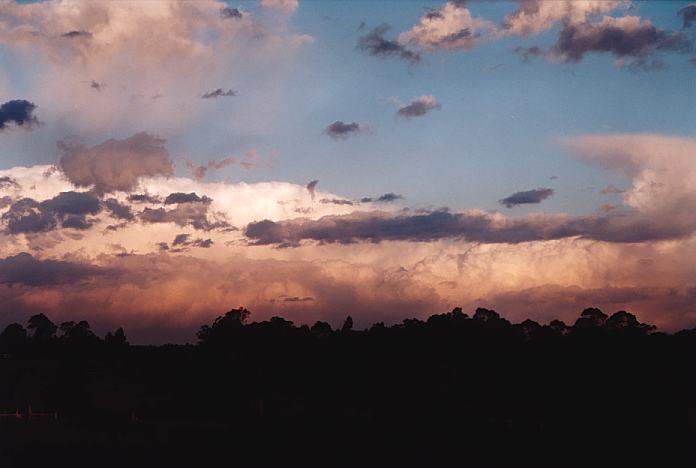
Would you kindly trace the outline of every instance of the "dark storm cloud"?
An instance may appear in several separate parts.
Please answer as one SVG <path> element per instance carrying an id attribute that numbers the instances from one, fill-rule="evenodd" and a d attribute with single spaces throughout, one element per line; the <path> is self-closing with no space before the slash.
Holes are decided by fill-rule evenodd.
<path id="1" fill-rule="evenodd" d="M 611 53 L 618 57 L 645 57 L 657 51 L 687 52 L 693 49 L 692 43 L 684 33 L 674 33 L 658 29 L 648 21 L 635 25 L 627 25 L 621 22 L 622 17 L 618 19 L 606 17 L 602 22 L 593 23 L 565 24 L 560 32 L 558 40 L 553 49 L 554 53 L 571 62 L 580 62 L 587 53 L 595 52 L 602 53 Z"/>
<path id="2" fill-rule="evenodd" d="M 210 91 L 200 96 L 204 99 L 209 99 L 221 97 L 231 97 L 236 96 L 236 92 L 232 89 L 225 90 L 222 88 L 217 88 L 216 90 Z"/>
<path id="3" fill-rule="evenodd" d="M 419 241 L 430 241 L 447 238 L 463 238 L 471 241 L 491 243 L 516 243 L 534 240 L 550 239 L 578 235 L 577 229 L 567 226 L 561 218 L 547 217 L 523 220 L 506 220 L 502 225 L 485 212 L 467 213 L 452 213 L 446 210 L 440 210 L 422 213 L 406 213 L 393 216 L 382 212 L 355 212 L 348 215 L 323 217 L 318 220 L 300 219 L 275 222 L 268 220 L 251 223 L 245 228 L 245 235 L 256 245 L 298 246 L 302 240 L 311 240 L 323 243 L 351 243 L 361 241 L 378 242 L 388 240 Z"/>
<path id="4" fill-rule="evenodd" d="M 220 16 L 224 19 L 241 19 L 243 15 L 242 14 L 239 9 L 235 8 L 227 7 L 220 9 Z"/>
<path id="5" fill-rule="evenodd" d="M 59 162 L 59 166 L 67 178 L 74 184 L 81 187 L 94 187 L 95 192 L 99 194 L 116 191 L 131 191 L 136 187 L 140 178 L 148 176 L 171 176 L 174 172 L 173 164 L 164 145 L 165 140 L 147 133 L 142 132 L 122 140 L 111 139 L 93 147 L 89 148 L 82 145 L 63 141 L 57 144 L 62 153 Z"/>
<path id="6" fill-rule="evenodd" d="M 133 220 L 134 216 L 131 209 L 128 205 L 121 204 L 118 200 L 112 198 L 105 201 L 104 204 L 114 218 L 125 220 Z"/>
<path id="7" fill-rule="evenodd" d="M 7 176 L 0 176 L 0 189 L 9 188 L 20 188 L 20 186 L 16 180 L 11 177 Z"/>
<path id="8" fill-rule="evenodd" d="M 610 213 L 604 216 L 571 217 L 564 215 L 530 215 L 524 218 L 512 219 L 479 211 L 454 213 L 442 208 L 442 210 L 415 213 L 405 212 L 395 215 L 382 212 L 356 212 L 346 215 L 326 216 L 316 220 L 301 218 L 277 222 L 266 220 L 250 223 L 244 230 L 252 245 L 276 245 L 282 247 L 294 247 L 307 240 L 322 243 L 341 243 L 393 241 L 409 241 L 424 242 L 445 239 L 463 239 L 471 242 L 490 243 L 516 243 L 574 237 L 618 243 L 629 243 L 682 238 L 693 233 L 696 228 L 693 224 L 660 224 L 637 213 Z"/>
<path id="9" fill-rule="evenodd" d="M 412 101 L 410 104 L 403 106 L 398 109 L 397 114 L 402 117 L 407 118 L 419 117 L 424 115 L 433 110 L 442 107 L 433 96 L 420 96 Z"/>
<path id="10" fill-rule="evenodd" d="M 105 273 L 102 269 L 94 266 L 56 260 L 38 260 L 30 254 L 24 252 L 0 260 L 0 284 L 24 284 L 30 286 L 46 286 L 79 282 L 85 279 Z"/>
<path id="11" fill-rule="evenodd" d="M 80 229 L 87 229 L 92 226 L 92 221 L 86 216 L 97 214 L 101 209 L 100 201 L 94 194 L 82 192 L 62 192 L 55 197 L 41 202 L 28 198 L 21 199 L 13 203 L 7 212 L 2 215 L 2 220 L 6 222 L 8 232 L 12 234 L 39 232 L 46 232 L 60 227 Z"/>
<path id="12" fill-rule="evenodd" d="M 526 191 L 517 192 L 503 199 L 499 200 L 499 203 L 509 208 L 513 208 L 515 206 L 523 204 L 537 204 L 550 197 L 554 194 L 554 190 L 550 188 L 539 188 Z"/>
<path id="13" fill-rule="evenodd" d="M 33 103 L 26 100 L 11 100 L 0 105 L 0 130 L 7 128 L 8 124 L 13 123 L 18 126 L 30 129 L 39 124 L 38 118 L 33 114 L 37 106 Z"/>
<path id="14" fill-rule="evenodd" d="M 391 27 L 384 24 L 373 29 L 372 31 L 358 39 L 357 48 L 371 55 L 379 57 L 386 57 L 403 59 L 413 64 L 420 62 L 421 58 L 419 54 L 406 48 L 398 42 L 386 39 L 384 35 Z"/>
<path id="15" fill-rule="evenodd" d="M 194 203 L 200 203 L 207 204 L 213 201 L 212 199 L 206 196 L 200 197 L 195 192 L 187 193 L 175 192 L 168 195 L 164 200 L 164 204 Z"/>
<path id="16" fill-rule="evenodd" d="M 358 134 L 365 131 L 367 129 L 356 122 L 346 123 L 339 121 L 335 121 L 324 129 L 323 133 L 330 137 L 334 139 L 345 139 L 352 135 Z"/>
<path id="17" fill-rule="evenodd" d="M 696 23 L 696 3 L 687 6 L 683 8 L 678 11 L 678 15 L 682 17 L 683 23 L 683 28 L 689 28 L 692 24 Z"/>

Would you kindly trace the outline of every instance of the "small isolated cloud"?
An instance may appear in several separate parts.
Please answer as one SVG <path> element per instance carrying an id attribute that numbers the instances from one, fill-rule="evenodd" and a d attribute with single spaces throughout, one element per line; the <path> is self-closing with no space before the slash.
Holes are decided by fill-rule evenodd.
<path id="1" fill-rule="evenodd" d="M 499 201 L 500 203 L 508 208 L 512 208 L 522 204 L 537 204 L 550 197 L 554 194 L 554 190 L 550 188 L 539 188 L 526 191 L 517 192 Z"/>
<path id="2" fill-rule="evenodd" d="M 33 103 L 26 100 L 11 100 L 0 105 L 0 131 L 6 129 L 9 123 L 13 123 L 18 126 L 30 129 L 39 124 L 38 118 L 33 114 L 37 106 Z"/>
<path id="3" fill-rule="evenodd" d="M 519 46 L 514 49 L 514 52 L 522 57 L 522 62 L 529 63 L 533 57 L 540 57 L 545 55 L 544 51 L 540 47 L 536 46 L 527 47 Z"/>
<path id="4" fill-rule="evenodd" d="M 219 170 L 224 168 L 230 165 L 236 164 L 238 162 L 237 158 L 232 156 L 217 160 L 209 160 L 207 165 L 196 165 L 189 161 L 186 162 L 186 166 L 190 169 L 192 174 L 196 180 L 201 180 L 205 178 L 208 173 L 210 169 Z"/>
<path id="5" fill-rule="evenodd" d="M 207 92 L 201 96 L 204 99 L 212 99 L 222 97 L 231 97 L 236 96 L 236 91 L 232 89 L 228 89 L 226 90 L 222 88 L 217 88 L 217 89 Z"/>
<path id="6" fill-rule="evenodd" d="M 377 202 L 384 203 L 388 203 L 395 202 L 395 201 L 403 199 L 403 197 L 404 196 L 390 192 L 382 195 L 375 200 Z"/>
<path id="7" fill-rule="evenodd" d="M 241 19 L 243 15 L 241 11 L 237 8 L 225 7 L 220 9 L 220 16 L 224 19 Z"/>
<path id="8" fill-rule="evenodd" d="M 683 29 L 689 28 L 692 24 L 696 23 L 696 3 L 687 6 L 683 8 L 678 11 L 678 15 L 682 17 L 683 23 Z"/>
<path id="9" fill-rule="evenodd" d="M 315 193 L 319 180 L 311 180 L 306 186 L 306 188 L 310 195 L 313 201 L 315 199 L 316 193 Z"/>
<path id="10" fill-rule="evenodd" d="M 397 41 L 385 39 L 384 35 L 391 27 L 384 24 L 373 29 L 372 31 L 358 39 L 357 48 L 362 51 L 374 56 L 385 58 L 399 58 L 407 61 L 413 64 L 420 62 L 421 58 L 420 54 L 408 49 Z"/>
<path id="11" fill-rule="evenodd" d="M 91 32 L 83 30 L 73 30 L 62 34 L 61 37 L 71 39 L 83 38 L 87 39 L 92 38 L 93 34 Z"/>
<path id="12" fill-rule="evenodd" d="M 619 189 L 613 185 L 610 184 L 603 188 L 601 191 L 602 194 L 619 194 L 624 193 L 624 191 Z"/>
<path id="13" fill-rule="evenodd" d="M 346 123 L 342 121 L 336 121 L 326 127 L 323 133 L 336 140 L 345 139 L 350 136 L 359 134 L 368 131 L 368 127 L 360 124 L 356 122 Z"/>
<path id="14" fill-rule="evenodd" d="M 91 80 L 90 84 L 90 88 L 94 89 L 96 91 L 101 91 L 104 87 L 105 86 L 104 83 L 101 83 L 94 80 Z"/>
<path id="15" fill-rule="evenodd" d="M 401 107 L 397 110 L 397 115 L 408 119 L 422 116 L 435 109 L 439 109 L 441 106 L 437 101 L 435 97 L 431 95 L 424 95 L 416 98 L 409 104 Z"/>
<path id="16" fill-rule="evenodd" d="M 165 140 L 142 131 L 124 140 L 111 139 L 91 148 L 65 141 L 58 142 L 58 146 L 62 153 L 58 165 L 70 182 L 80 187 L 93 187 L 95 191 L 100 194 L 116 191 L 131 191 L 136 187 L 141 177 L 170 176 L 174 174 L 174 166 L 164 145 Z"/>

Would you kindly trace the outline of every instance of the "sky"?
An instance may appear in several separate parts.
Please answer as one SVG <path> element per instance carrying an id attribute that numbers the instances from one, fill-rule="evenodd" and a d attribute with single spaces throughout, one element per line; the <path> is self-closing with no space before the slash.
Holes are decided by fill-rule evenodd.
<path id="1" fill-rule="evenodd" d="M 696 327 L 696 17 L 696 4 L 690 2 L 602 0 L 435 1 L 203 0 L 100 1 L 70 0 L 23 2 L 0 0 L 0 285 L 0 327 L 43 311 L 56 322 L 86 319 L 97 332 L 123 326 L 134 343 L 191 342 L 198 327 L 230 309 L 245 305 L 257 321 L 278 315 L 302 324 L 322 320 L 338 326 L 350 314 L 358 327 L 445 312 L 459 305 L 469 312 L 479 306 L 493 308 L 510 320 L 572 320 L 586 307 L 628 311 L 666 331 Z"/>

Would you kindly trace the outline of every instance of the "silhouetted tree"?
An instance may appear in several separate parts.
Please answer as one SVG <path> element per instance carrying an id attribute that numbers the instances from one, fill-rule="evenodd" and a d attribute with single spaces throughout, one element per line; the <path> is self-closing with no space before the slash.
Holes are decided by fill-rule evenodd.
<path id="1" fill-rule="evenodd" d="M 217 317 L 211 326 L 205 325 L 197 332 L 197 337 L 202 344 L 223 341 L 236 335 L 242 328 L 251 313 L 245 308 L 239 308 L 237 309 L 232 309 L 223 316 Z"/>
<path id="2" fill-rule="evenodd" d="M 23 326 L 17 323 L 12 323 L 6 327 L 0 335 L 0 352 L 5 353 L 10 353 L 21 349 L 27 343 L 27 333 Z"/>
<path id="3" fill-rule="evenodd" d="M 312 326 L 310 330 L 313 335 L 319 338 L 326 338 L 332 334 L 332 329 L 329 323 L 322 321 L 317 321 Z"/>
<path id="4" fill-rule="evenodd" d="M 129 345 L 126 335 L 123 328 L 119 327 L 113 334 L 110 332 L 107 333 L 104 340 L 106 344 L 116 347 L 127 346 Z"/>
<path id="5" fill-rule="evenodd" d="M 576 321 L 573 328 L 596 328 L 603 327 L 605 324 L 607 319 L 607 315 L 603 313 L 600 309 L 596 308 L 588 308 L 583 310 L 580 317 Z"/>
<path id="6" fill-rule="evenodd" d="M 353 320 L 351 316 L 347 316 L 342 326 L 341 331 L 343 332 L 347 332 L 352 331 L 353 327 Z"/>
<path id="7" fill-rule="evenodd" d="M 55 337 L 57 327 L 47 316 L 42 313 L 31 316 L 28 320 L 28 324 L 27 328 L 32 331 L 31 336 L 32 340 L 40 342 L 45 342 L 50 340 Z"/>
<path id="8" fill-rule="evenodd" d="M 496 311 L 483 308 L 477 308 L 474 314 L 473 319 L 481 321 L 486 322 L 498 320 L 500 319 L 500 315 Z"/>

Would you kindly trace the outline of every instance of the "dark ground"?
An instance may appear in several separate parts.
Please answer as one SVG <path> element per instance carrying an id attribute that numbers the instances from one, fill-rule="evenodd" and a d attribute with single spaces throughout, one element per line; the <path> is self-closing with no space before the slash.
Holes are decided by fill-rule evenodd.
<path id="1" fill-rule="evenodd" d="M 21 414 L 0 417 L 0 467 L 42 466 L 153 467 L 165 466 L 432 467 L 555 467 L 622 466 L 696 467 L 696 330 L 669 335 L 658 332 L 621 312 L 608 318 L 596 309 L 587 309 L 573 327 L 557 322 L 545 327 L 529 321 L 514 325 L 482 308 L 471 319 L 456 309 L 452 313 L 433 316 L 426 321 L 409 320 L 391 327 L 377 325 L 366 331 L 354 331 L 348 321 L 342 330 L 331 330 L 327 324 L 298 327 L 280 318 L 246 325 L 246 310 L 234 310 L 201 331 L 199 345 L 129 346 L 120 331 L 101 340 L 92 334 L 86 322 L 62 324 L 59 330 L 45 317 L 32 317 L 28 329 L 11 325 L 0 337 L 0 412 Z"/>

